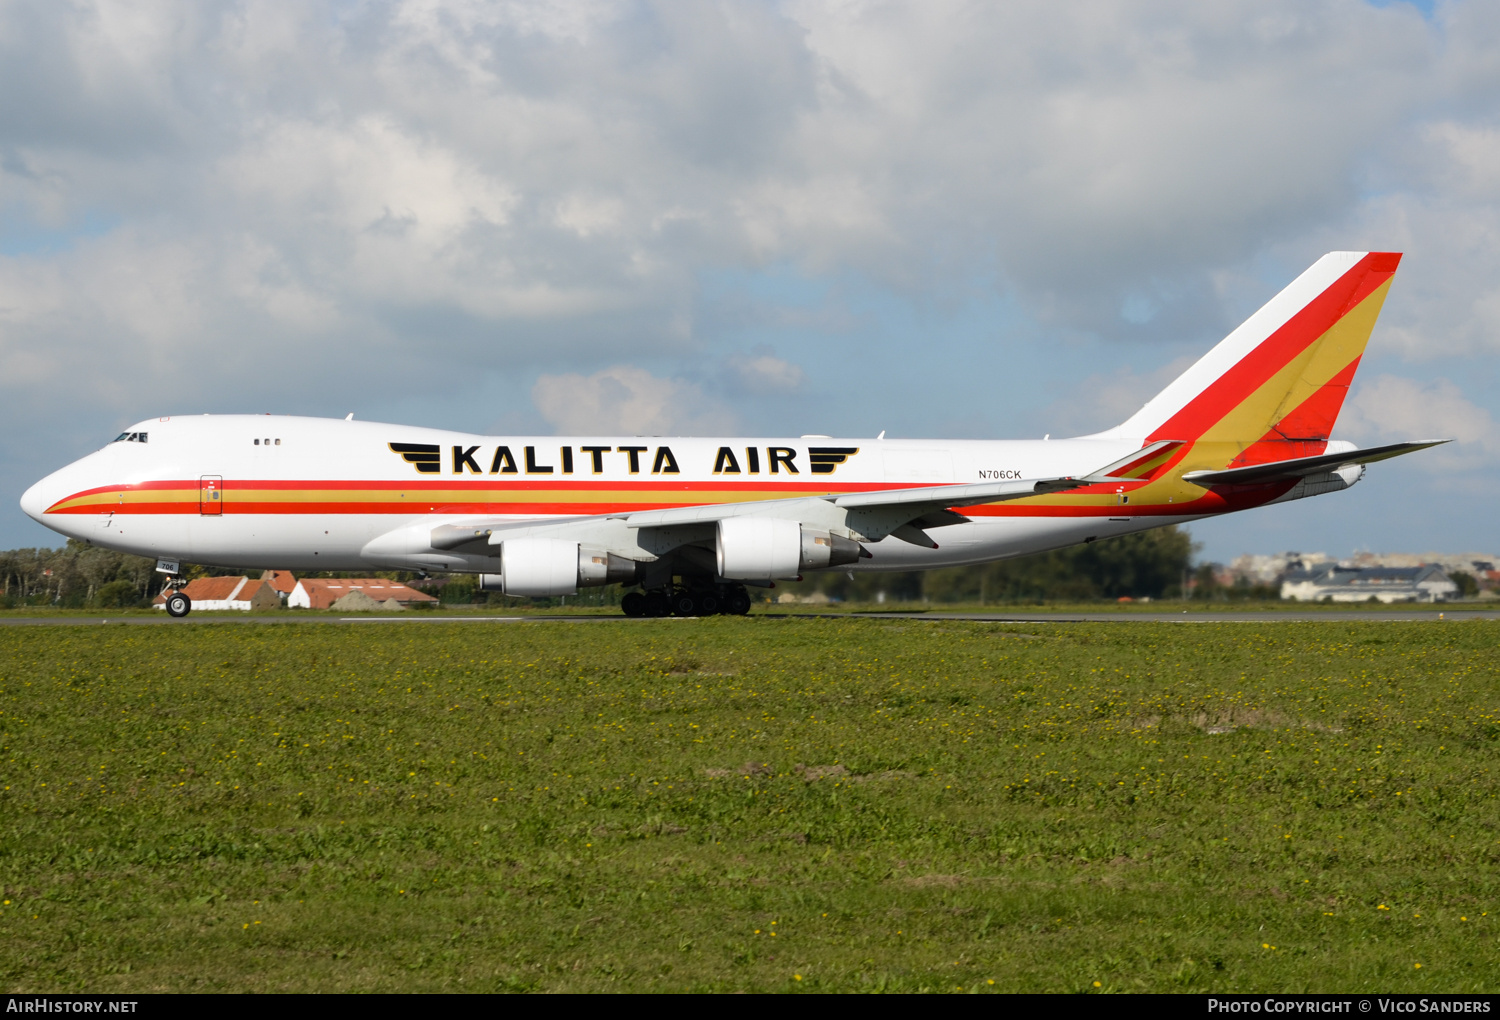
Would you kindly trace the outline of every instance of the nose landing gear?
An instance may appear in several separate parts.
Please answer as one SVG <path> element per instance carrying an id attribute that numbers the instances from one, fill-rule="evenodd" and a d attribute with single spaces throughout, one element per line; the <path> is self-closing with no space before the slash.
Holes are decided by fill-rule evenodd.
<path id="1" fill-rule="evenodd" d="M 698 617 L 716 615 L 747 615 L 751 607 L 751 598 L 743 585 L 727 584 L 701 588 L 675 587 L 668 589 L 655 589 L 644 592 L 630 592 L 622 598 L 621 606 L 625 615 L 633 617 L 664 617 L 670 615 L 682 617 Z"/>
<path id="2" fill-rule="evenodd" d="M 185 618 L 191 610 L 191 600 L 179 587 L 182 583 L 180 578 L 173 577 L 168 580 L 166 589 L 165 608 L 168 615 L 175 618 Z"/>

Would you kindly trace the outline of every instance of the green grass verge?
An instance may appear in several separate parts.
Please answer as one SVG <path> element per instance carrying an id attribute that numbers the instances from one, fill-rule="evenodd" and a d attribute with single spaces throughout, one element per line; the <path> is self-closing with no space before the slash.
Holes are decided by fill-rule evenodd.
<path id="1" fill-rule="evenodd" d="M 1500 704 L 1499 624 L 1380 623 L 995 625 L 895 620 L 749 619 L 594 624 L 203 628 L 17 628 L 0 631 L 0 984 L 8 991 L 607 990 L 1500 991 Z"/>
<path id="2" fill-rule="evenodd" d="M 1413 612 L 1449 615 L 1500 610 L 1500 599 L 1475 599 L 1438 603 L 1306 603 L 1291 601 L 1189 601 L 1169 599 L 1123 603 L 1112 601 L 1081 602 L 969 603 L 911 602 L 767 603 L 764 597 L 753 605 L 752 614 L 784 615 L 887 613 L 920 614 L 936 613 L 1033 614 L 1116 614 L 1123 616 L 1189 612 L 1194 614 L 1301 613 L 1328 614 L 1382 612 L 1408 614 Z M 512 605 L 445 605 L 406 611 L 415 616 L 525 617 L 530 616 L 622 616 L 619 606 L 573 605 L 553 606 L 520 604 Z M 26 618 L 94 620 L 118 617 L 165 617 L 161 609 L 21 607 L 0 610 L 0 620 Z M 189 619 L 194 623 L 253 615 L 260 619 L 280 616 L 333 618 L 354 615 L 385 616 L 383 612 L 358 613 L 280 608 L 253 612 L 197 610 Z"/>

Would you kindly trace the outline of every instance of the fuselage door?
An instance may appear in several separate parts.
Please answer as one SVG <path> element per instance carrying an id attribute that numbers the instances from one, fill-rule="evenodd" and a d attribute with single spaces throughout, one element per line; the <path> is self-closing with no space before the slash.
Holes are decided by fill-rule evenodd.
<path id="1" fill-rule="evenodd" d="M 223 505 L 222 476 L 210 475 L 200 476 L 200 514 L 206 516 L 217 516 L 222 514 Z"/>

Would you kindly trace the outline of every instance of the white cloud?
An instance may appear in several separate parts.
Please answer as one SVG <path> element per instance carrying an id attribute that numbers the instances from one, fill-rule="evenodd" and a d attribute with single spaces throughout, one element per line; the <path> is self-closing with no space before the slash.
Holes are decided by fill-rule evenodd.
<path id="1" fill-rule="evenodd" d="M 760 349 L 749 355 L 733 355 L 728 359 L 726 372 L 729 387 L 760 395 L 793 393 L 802 387 L 807 377 L 801 367 L 777 357 L 770 350 Z"/>
<path id="2" fill-rule="evenodd" d="M 544 419 L 561 433 L 579 435 L 631 434 L 636 435 L 677 435 L 696 432 L 722 433 L 732 428 L 732 415 L 712 402 L 697 385 L 684 379 L 662 378 L 634 366 L 618 365 L 587 376 L 576 374 L 542 375 L 532 389 L 532 400 Z"/>
<path id="3" fill-rule="evenodd" d="M 1443 378 L 1427 384 L 1396 376 L 1381 375 L 1357 384 L 1338 420 L 1337 434 L 1368 445 L 1421 440 L 1453 440 L 1452 444 L 1412 456 L 1412 462 L 1430 471 L 1440 472 L 1474 468 L 1500 460 L 1500 427 L 1488 411 L 1467 400 L 1458 386 Z"/>
<path id="4" fill-rule="evenodd" d="M 629 3 L 453 3 L 416 0 L 290 7 L 247 0 L 212 10 L 172 0 L 130 6 L 88 0 L 72 6 L 17 2 L 0 11 L 1 190 L 58 221 L 102 208 L 137 226 L 129 258 L 146 277 L 175 275 L 168 251 L 194 250 L 199 266 L 188 301 L 206 331 L 243 329 L 247 301 L 314 347 L 376 332 L 410 336 L 413 323 L 457 315 L 504 339 L 518 323 L 551 323 L 569 333 L 568 355 L 603 364 L 617 357 L 618 331 L 596 329 L 594 317 L 612 316 L 650 348 L 632 356 L 679 353 L 691 327 L 692 280 L 700 270 L 788 262 L 819 272 L 857 270 L 908 290 L 941 289 L 952 265 L 988 260 L 1022 304 L 1052 323 L 1091 330 L 1117 327 L 1131 297 L 1240 262 L 1264 243 L 1356 209 L 1359 162 L 1436 93 L 1475 88 L 1439 74 L 1436 36 L 1413 11 L 1337 0 L 1201 5 L 790 2 L 779 7 Z M 122 302 L 87 239 L 49 260 L 69 265 L 87 317 L 113 321 Z M 1448 117 L 1431 129 L 1433 147 L 1482 177 L 1489 128 Z M 108 356 L 58 317 L 41 315 L 24 326 L 88 357 Z M 549 344 L 502 342 L 487 349 L 546 363 Z M 411 384 L 400 365 L 388 384 Z"/>

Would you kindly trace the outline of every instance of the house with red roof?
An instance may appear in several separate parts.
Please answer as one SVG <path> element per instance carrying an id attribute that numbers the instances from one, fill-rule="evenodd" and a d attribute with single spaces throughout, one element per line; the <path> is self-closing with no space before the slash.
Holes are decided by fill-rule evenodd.
<path id="1" fill-rule="evenodd" d="M 191 600 L 193 610 L 213 611 L 234 610 L 242 611 L 277 608 L 282 602 L 274 589 L 261 580 L 252 580 L 245 576 L 220 576 L 195 578 L 180 590 Z M 153 601 L 153 608 L 165 609 L 166 592 L 162 592 Z"/>
<path id="2" fill-rule="evenodd" d="M 283 570 L 265 570 L 261 576 L 261 581 L 270 585 L 284 603 L 295 587 L 297 578 L 289 571 Z"/>
<path id="3" fill-rule="evenodd" d="M 381 604 L 393 599 L 405 609 L 418 604 L 434 604 L 438 601 L 435 597 L 411 588 L 401 582 L 379 578 L 304 578 L 297 581 L 286 602 L 290 608 L 329 609 L 341 598 L 358 590 Z"/>

